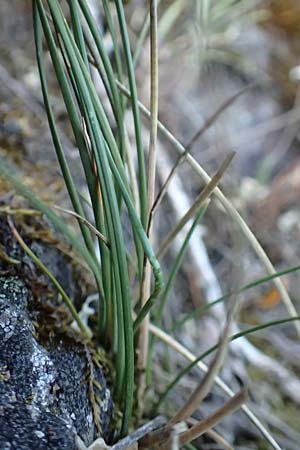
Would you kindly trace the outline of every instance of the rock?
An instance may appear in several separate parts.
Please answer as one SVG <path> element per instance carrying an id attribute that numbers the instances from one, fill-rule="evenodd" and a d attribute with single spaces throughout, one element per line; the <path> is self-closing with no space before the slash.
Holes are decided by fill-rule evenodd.
<path id="1" fill-rule="evenodd" d="M 14 265 L 1 261 L 0 267 L 0 450 L 75 450 L 75 436 L 79 435 L 87 447 L 98 436 L 108 437 L 113 405 L 99 357 L 94 349 L 80 339 L 68 326 L 70 322 L 68 313 L 58 302 L 57 294 L 51 286 L 41 287 L 41 275 L 37 274 L 36 281 L 32 276 L 31 266 L 30 287 L 28 285 L 28 258 L 6 233 L 5 243 L 0 232 L 1 243 L 9 257 L 21 260 L 21 264 Z M 55 273 L 55 266 L 60 267 L 69 283 L 68 290 L 74 290 L 70 268 L 58 250 L 45 246 L 40 242 L 36 242 L 32 245 L 37 253 L 38 245 L 42 251 L 44 262 L 47 266 L 47 252 L 51 263 L 51 268 Z"/>

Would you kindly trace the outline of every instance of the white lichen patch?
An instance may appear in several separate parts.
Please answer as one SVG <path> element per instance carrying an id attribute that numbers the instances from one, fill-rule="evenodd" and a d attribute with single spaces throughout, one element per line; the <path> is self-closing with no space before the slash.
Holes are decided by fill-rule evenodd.
<path id="1" fill-rule="evenodd" d="M 53 369 L 53 363 L 47 355 L 44 350 L 41 349 L 38 343 L 33 343 L 33 351 L 31 356 L 31 360 L 33 373 L 36 378 L 36 383 L 33 389 L 33 397 L 32 406 L 47 406 L 49 399 L 51 385 L 55 380 Z"/>
<path id="2" fill-rule="evenodd" d="M 45 437 L 45 435 L 42 431 L 38 430 L 37 430 L 34 432 L 38 438 L 43 439 L 41 438 Z"/>
<path id="3" fill-rule="evenodd" d="M 15 311 L 7 309 L 6 309 L 1 313 L 0 318 L 0 328 L 2 329 L 3 333 L 3 338 L 4 342 L 7 342 L 14 334 L 18 321 L 18 313 Z"/>
<path id="4" fill-rule="evenodd" d="M 101 409 L 103 412 L 107 412 L 110 404 L 111 397 L 110 392 L 108 388 L 105 388 L 105 394 L 103 400 L 101 402 Z"/>

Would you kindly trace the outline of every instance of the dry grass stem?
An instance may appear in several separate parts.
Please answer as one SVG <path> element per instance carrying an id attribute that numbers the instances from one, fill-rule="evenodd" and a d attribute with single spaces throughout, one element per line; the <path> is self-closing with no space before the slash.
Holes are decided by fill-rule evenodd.
<path id="1" fill-rule="evenodd" d="M 187 430 L 179 434 L 178 439 L 180 448 L 194 440 L 215 426 L 227 416 L 229 415 L 244 404 L 248 396 L 247 390 L 245 389 L 236 394 L 221 407 L 216 411 L 201 421 L 195 424 Z M 152 433 L 143 439 L 140 444 L 140 449 L 153 448 L 159 448 L 162 450 L 167 450 L 171 447 L 172 433 L 173 429 L 182 421 L 172 424 L 168 424 L 163 428 Z"/>
<path id="2" fill-rule="evenodd" d="M 53 205 L 53 208 L 64 213 L 69 215 L 75 218 L 82 223 L 88 227 L 92 233 L 104 242 L 107 246 L 108 247 L 110 247 L 109 241 L 107 239 L 102 233 L 97 230 L 95 226 L 91 224 L 88 220 L 81 216 L 77 213 L 71 210 L 66 209 L 61 207 L 57 205 Z"/>
<path id="3" fill-rule="evenodd" d="M 186 151 L 182 156 L 184 159 L 186 155 L 190 150 L 195 143 L 205 132 L 205 131 L 209 129 L 222 113 L 227 109 L 242 95 L 249 90 L 254 87 L 255 84 L 250 84 L 234 94 L 223 102 L 215 112 L 207 119 L 203 125 L 194 135 L 185 147 Z"/>
<path id="4" fill-rule="evenodd" d="M 224 437 L 219 434 L 219 433 L 212 429 L 208 429 L 205 434 L 208 436 L 218 444 L 220 444 L 218 445 L 224 449 L 222 450 L 234 450 L 234 449 Z"/>
<path id="5" fill-rule="evenodd" d="M 159 206 L 162 201 L 171 182 L 180 165 L 185 161 L 187 155 L 190 151 L 195 142 L 207 131 L 224 111 L 228 108 L 244 93 L 253 87 L 253 84 L 247 86 L 224 101 L 216 111 L 207 119 L 203 125 L 195 134 L 190 141 L 185 147 L 185 152 L 180 155 L 174 165 L 156 198 L 150 215 L 154 216 Z"/>
<path id="6" fill-rule="evenodd" d="M 193 426 L 188 430 L 182 433 L 179 438 L 181 447 L 197 438 L 216 425 L 221 421 L 227 416 L 239 408 L 244 404 L 248 397 L 247 390 L 242 390 L 233 397 L 223 406 L 203 420 L 197 424 Z"/>
<path id="7" fill-rule="evenodd" d="M 236 296 L 233 300 L 230 306 L 224 330 L 220 338 L 217 351 L 210 365 L 208 370 L 203 379 L 180 410 L 170 419 L 170 424 L 174 424 L 187 419 L 189 417 L 195 412 L 203 400 L 210 391 L 223 364 L 227 351 L 231 328 L 234 318 L 238 297 Z"/>
<path id="8" fill-rule="evenodd" d="M 231 153 L 233 154 L 228 155 L 218 171 L 211 179 L 198 196 L 193 204 L 190 208 L 167 236 L 162 243 L 157 253 L 157 258 L 162 257 L 165 253 L 177 235 L 180 231 L 185 225 L 197 212 L 204 203 L 209 197 L 217 186 L 221 180 L 226 170 L 234 157 L 235 153 Z"/>
<path id="9" fill-rule="evenodd" d="M 148 196 L 147 200 L 148 204 L 147 219 L 147 234 L 151 243 L 152 240 L 152 221 L 150 220 L 151 212 L 155 197 L 156 166 L 157 156 L 157 133 L 158 111 L 158 47 L 157 24 L 157 0 L 150 0 L 150 69 L 151 73 L 150 108 L 151 113 L 150 124 L 150 134 L 148 164 L 148 184 L 147 188 Z M 149 313 L 145 318 L 141 325 L 139 334 L 137 367 L 139 375 L 138 386 L 138 394 L 140 409 L 144 409 L 141 407 L 143 395 L 146 385 L 146 370 L 149 342 Z M 149 298 L 151 290 L 151 268 L 150 263 L 146 259 L 144 269 L 144 274 L 141 293 L 142 300 L 141 305 L 143 307 Z"/>

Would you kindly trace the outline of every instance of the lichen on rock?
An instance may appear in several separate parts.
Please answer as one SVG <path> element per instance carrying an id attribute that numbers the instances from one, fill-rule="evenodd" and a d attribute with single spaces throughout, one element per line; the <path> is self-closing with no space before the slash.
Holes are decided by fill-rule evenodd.
<path id="1" fill-rule="evenodd" d="M 66 326 L 68 314 L 60 304 L 58 308 L 58 298 L 52 286 L 41 286 L 40 273 L 36 279 L 36 287 L 34 277 L 26 277 L 27 258 L 20 249 L 12 245 L 11 237 L 0 234 L 1 243 L 9 257 L 19 260 L 20 264 L 14 265 L 5 260 L 0 262 L 0 450 L 75 450 L 75 436 L 79 435 L 87 447 L 100 435 L 107 439 L 109 431 L 113 405 L 103 370 L 96 356 L 96 351 Z M 64 267 L 64 276 L 68 278 L 69 284 L 66 289 L 73 290 L 71 269 L 58 250 L 48 247 L 52 266 Z M 47 260 L 47 247 L 40 242 L 35 242 L 33 246 L 42 248 L 43 258 Z M 5 223 L 0 220 L 0 229 L 2 224 L 5 228 Z"/>

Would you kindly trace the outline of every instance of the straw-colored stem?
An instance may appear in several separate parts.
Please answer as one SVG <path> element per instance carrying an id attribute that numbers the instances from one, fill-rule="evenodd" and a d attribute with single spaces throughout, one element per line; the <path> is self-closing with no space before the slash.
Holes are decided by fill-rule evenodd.
<path id="1" fill-rule="evenodd" d="M 227 168 L 231 162 L 234 156 L 234 152 L 225 159 L 225 160 L 218 171 L 205 187 L 199 195 L 191 207 L 179 221 L 163 241 L 157 253 L 157 258 L 162 257 L 178 234 L 186 224 L 196 213 L 213 192 L 219 183 Z"/>
<path id="2" fill-rule="evenodd" d="M 242 390 L 233 397 L 223 406 L 203 420 L 199 422 L 186 431 L 182 433 L 179 437 L 180 445 L 183 446 L 188 443 L 197 438 L 216 425 L 225 417 L 229 415 L 236 410 L 241 407 L 242 404 L 244 404 L 247 398 L 247 390 Z"/>
<path id="3" fill-rule="evenodd" d="M 150 243 L 152 240 L 152 227 L 150 221 L 150 215 L 155 196 L 156 165 L 157 157 L 157 133 L 158 111 L 158 50 L 157 27 L 157 0 L 150 0 L 150 52 L 151 82 L 150 103 L 151 114 L 150 137 L 148 163 L 148 187 L 147 185 L 148 199 L 147 203 L 148 207 L 147 216 L 148 226 L 147 233 Z M 138 348 L 139 348 L 137 367 L 140 374 L 138 385 L 139 386 L 138 393 L 139 398 L 141 401 L 146 385 L 146 375 L 145 371 L 147 363 L 147 359 L 149 344 L 149 313 L 144 319 L 140 327 Z M 141 304 L 142 308 L 146 303 L 150 295 L 151 289 L 151 266 L 148 260 L 145 261 L 141 298 L 142 300 Z"/>

